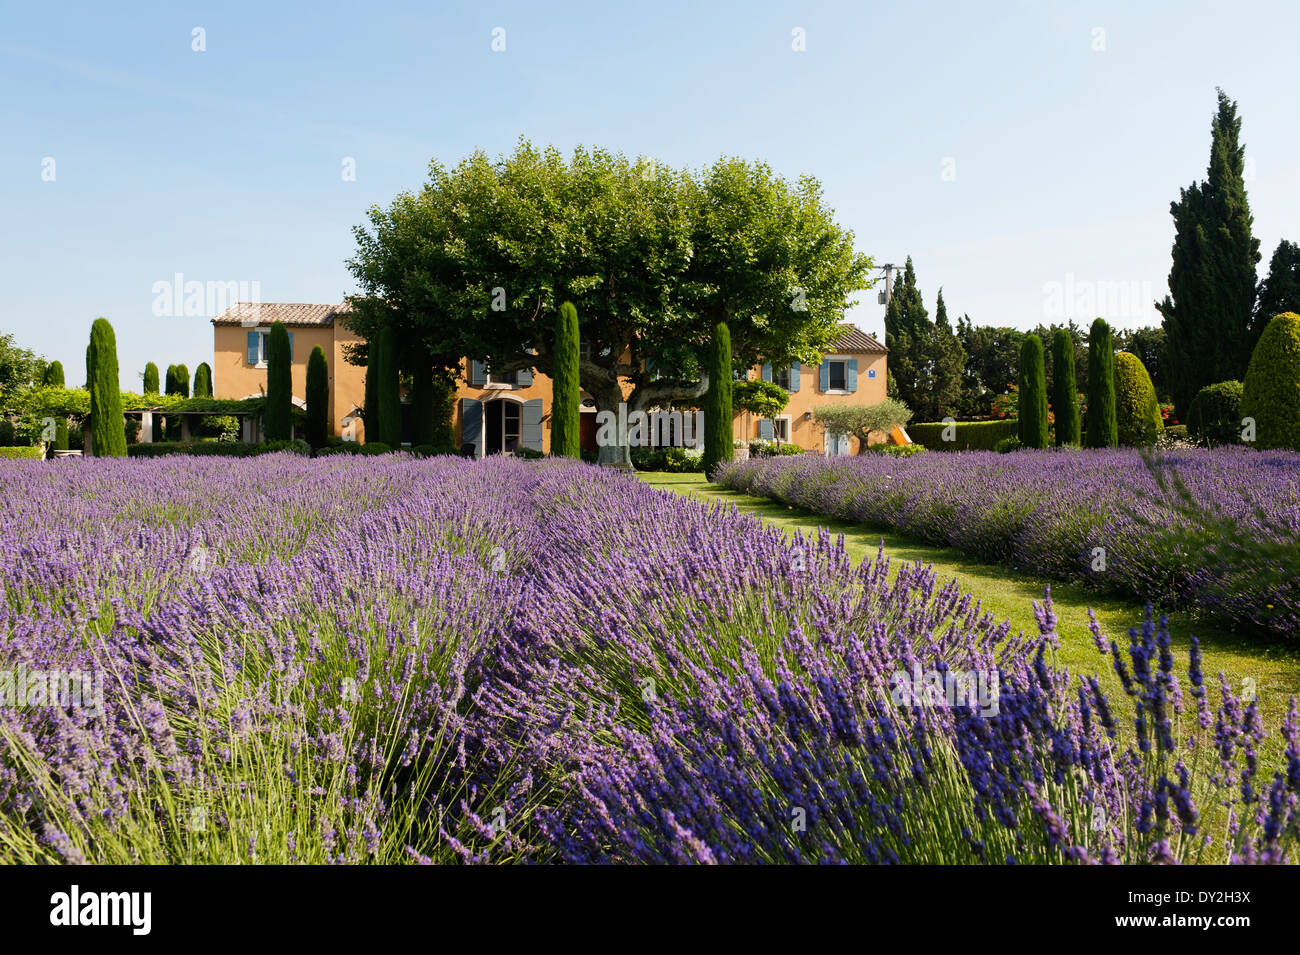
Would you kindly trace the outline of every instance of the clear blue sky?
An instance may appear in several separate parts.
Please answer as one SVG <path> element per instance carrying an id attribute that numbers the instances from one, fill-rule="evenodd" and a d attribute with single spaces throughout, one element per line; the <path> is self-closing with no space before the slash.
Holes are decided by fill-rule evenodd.
<path id="1" fill-rule="evenodd" d="M 507 152 L 521 134 L 566 150 L 581 142 L 699 167 L 725 153 L 766 160 L 785 175 L 814 174 L 862 251 L 885 263 L 912 255 L 928 306 L 942 284 L 950 315 L 969 313 L 977 323 L 1029 327 L 1054 317 L 1047 283 L 1071 281 L 1080 321 L 1100 311 L 1124 328 L 1157 322 L 1147 299 L 1164 296 L 1172 231 L 1167 208 L 1180 187 L 1205 174 L 1216 84 L 1240 102 L 1250 169 L 1249 192 L 1265 261 L 1280 238 L 1300 239 L 1300 123 L 1296 122 L 1298 4 L 1202 2 L 817 4 L 695 1 L 637 5 L 593 3 L 4 3 L 0 8 L 0 330 L 67 367 L 69 383 L 81 383 L 89 322 L 104 314 L 116 327 L 124 387 L 138 391 L 142 365 L 212 360 L 208 317 L 155 317 L 153 286 L 158 281 L 259 282 L 262 301 L 337 302 L 353 287 L 344 264 L 365 209 L 421 184 L 431 156 L 450 164 L 476 147 Z M 866 330 L 881 333 L 883 310 L 868 291 L 851 317 Z M 506 51 L 491 51 L 494 27 L 506 29 Z M 192 51 L 193 28 L 206 30 L 206 52 Z M 356 158 L 356 182 L 341 177 L 344 157 Z M 805 30 L 806 52 L 792 51 L 793 29 Z M 42 180 L 45 157 L 54 158 L 55 181 Z"/>

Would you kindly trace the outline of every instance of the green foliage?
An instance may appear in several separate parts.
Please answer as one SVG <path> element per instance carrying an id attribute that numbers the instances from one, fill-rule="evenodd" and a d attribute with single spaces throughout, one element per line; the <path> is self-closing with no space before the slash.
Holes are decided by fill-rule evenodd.
<path id="1" fill-rule="evenodd" d="M 265 436 L 268 441 L 290 440 L 292 434 L 293 415 L 292 411 L 291 347 L 287 329 L 283 323 L 277 321 L 271 325 L 268 337 L 266 402 L 263 424 Z"/>
<path id="2" fill-rule="evenodd" d="M 1085 445 L 1091 448 L 1114 447 L 1118 445 L 1118 430 L 1115 407 L 1114 354 L 1111 327 L 1099 317 L 1093 323 L 1089 336 L 1088 393 L 1088 406 L 1086 422 Z"/>
<path id="3" fill-rule="evenodd" d="M 734 410 L 746 412 L 765 418 L 775 418 L 784 410 L 789 401 L 790 393 L 778 384 L 760 378 L 734 382 L 732 386 L 732 404 Z"/>
<path id="4" fill-rule="evenodd" d="M 1141 360 L 1149 375 L 1158 397 L 1163 399 L 1170 394 L 1170 386 L 1167 375 L 1168 371 L 1168 354 L 1167 335 L 1162 327 L 1156 326 L 1121 331 L 1115 334 L 1113 343 L 1116 351 L 1126 351 L 1135 355 Z"/>
<path id="5" fill-rule="evenodd" d="M 143 392 L 147 395 L 157 395 L 160 391 L 160 386 L 159 371 L 157 366 L 153 361 L 146 364 L 143 376 Z"/>
<path id="6" fill-rule="evenodd" d="M 445 396 L 451 385 L 425 358 L 417 354 L 411 357 L 414 365 L 411 371 L 412 385 L 411 389 L 412 447 L 443 445 L 451 443 L 451 407 Z"/>
<path id="7" fill-rule="evenodd" d="M 1022 449 L 1022 444 L 1018 435 L 1012 435 L 1001 439 L 995 444 L 993 450 L 999 453 L 1008 453 Z"/>
<path id="8" fill-rule="evenodd" d="M 1048 407 L 1045 380 L 1043 347 L 1041 339 L 1036 335 L 1029 335 L 1022 345 L 1019 372 L 1018 436 L 1023 447 L 1045 449 L 1048 445 Z"/>
<path id="9" fill-rule="evenodd" d="M 359 452 L 360 454 L 373 456 L 392 453 L 394 449 L 386 443 L 381 441 L 367 441 L 361 448 Z"/>
<path id="10" fill-rule="evenodd" d="M 1239 443 L 1242 426 L 1240 407 L 1244 390 L 1242 382 L 1233 380 L 1207 385 L 1198 392 L 1190 404 L 1185 429 L 1191 437 L 1210 445 Z"/>
<path id="11" fill-rule="evenodd" d="M 1259 285 L 1255 313 L 1255 329 L 1257 334 L 1261 334 L 1273 317 L 1285 313 L 1300 313 L 1300 245 L 1286 240 L 1281 240 L 1271 258 L 1268 275 Z"/>
<path id="12" fill-rule="evenodd" d="M 1055 413 L 1055 445 L 1081 445 L 1080 415 L 1077 399 L 1077 388 L 1075 375 L 1074 340 L 1068 329 L 1057 329 L 1053 337 L 1053 405 Z"/>
<path id="13" fill-rule="evenodd" d="M 189 397 L 189 374 L 187 366 L 183 364 L 169 366 L 166 376 L 165 393 L 170 396 Z"/>
<path id="14" fill-rule="evenodd" d="M 895 398 L 887 398 L 875 405 L 852 405 L 842 404 L 818 406 L 813 409 L 814 420 L 827 432 L 851 435 L 859 440 L 858 454 L 866 453 L 870 435 L 874 433 L 883 434 L 887 439 L 892 429 L 906 425 L 913 415 L 904 403 Z"/>
<path id="15" fill-rule="evenodd" d="M 400 377 L 396 347 L 396 334 L 391 326 L 385 326 L 379 330 L 377 339 L 374 344 L 375 358 L 377 426 L 372 433 L 370 423 L 367 421 L 367 444 L 372 434 L 381 443 L 396 449 L 401 445 Z"/>
<path id="16" fill-rule="evenodd" d="M 912 424 L 906 429 L 913 442 L 932 450 L 949 451 L 994 450 L 999 441 L 1018 434 L 1019 423 L 1016 418 L 1011 419 L 968 422 L 929 422 Z M 945 430 L 949 428 L 954 440 L 944 441 Z"/>
<path id="17" fill-rule="evenodd" d="M 668 447 L 648 448 L 631 448 L 631 460 L 634 468 L 640 471 L 675 473 L 699 473 L 704 471 L 703 455 L 681 447 L 672 446 Z"/>
<path id="18" fill-rule="evenodd" d="M 101 317 L 93 322 L 87 353 L 87 379 L 89 387 L 89 414 L 93 455 L 100 457 L 122 457 L 126 455 L 123 407 L 119 387 L 119 371 L 114 330 L 109 322 Z"/>
<path id="19" fill-rule="evenodd" d="M 936 322 L 930 322 L 917 285 L 912 260 L 908 257 L 899 283 L 893 291 L 886 309 L 885 322 L 886 346 L 890 349 L 888 394 L 900 400 L 922 418 L 938 418 L 958 412 L 961 406 L 967 356 L 960 339 L 948 323 L 946 307 L 940 290 L 936 306 Z"/>
<path id="20" fill-rule="evenodd" d="M 0 445 L 0 460 L 7 459 L 20 459 L 41 460 L 44 456 L 44 449 L 39 446 L 6 446 Z"/>
<path id="21" fill-rule="evenodd" d="M 1020 349 L 1026 333 L 1012 328 L 975 326 L 967 315 L 957 322 L 957 337 L 965 355 L 958 415 L 965 417 L 983 417 L 993 413 L 992 403 L 997 396 L 1007 393 L 1016 382 Z M 888 362 L 893 365 L 892 353 Z"/>
<path id="22" fill-rule="evenodd" d="M 61 362 L 55 360 L 45 367 L 42 377 L 42 387 L 56 388 L 63 389 L 65 385 L 65 373 Z M 55 424 L 55 431 L 51 445 L 52 450 L 67 450 L 69 445 L 69 434 L 67 416 L 59 414 L 48 416 L 54 418 Z M 44 421 L 42 417 L 42 432 L 44 432 Z"/>
<path id="23" fill-rule="evenodd" d="M 748 446 L 751 457 L 795 456 L 803 453 L 803 448 L 793 443 L 778 444 L 775 440 L 756 439 L 749 442 Z"/>
<path id="24" fill-rule="evenodd" d="M 172 455 L 243 457 L 252 457 L 267 453 L 286 451 L 309 457 L 312 452 L 310 445 L 301 440 L 259 443 L 210 441 L 202 442 L 156 442 L 130 445 L 127 450 L 128 456 L 135 458 L 151 458 Z"/>
<path id="25" fill-rule="evenodd" d="M 718 464 L 732 460 L 733 451 L 732 354 L 729 330 L 726 322 L 719 322 L 713 330 L 708 371 L 709 382 L 706 398 L 705 421 L 705 446 L 703 458 L 704 473 L 712 473 Z"/>
<path id="26" fill-rule="evenodd" d="M 580 334 L 577 311 L 572 302 L 564 302 L 556 314 L 552 383 L 551 455 L 576 459 L 580 453 Z"/>
<path id="27" fill-rule="evenodd" d="M 17 395 L 40 382 L 43 371 L 40 359 L 31 350 L 18 346 L 13 334 L 0 334 L 0 404 L 7 402 Z"/>
<path id="28" fill-rule="evenodd" d="M 63 367 L 60 361 L 55 360 L 46 366 L 43 373 L 41 384 L 45 386 L 59 387 L 60 388 L 65 387 L 65 375 Z"/>
<path id="29" fill-rule="evenodd" d="M 1240 410 L 1242 417 L 1254 418 L 1256 430 L 1255 446 L 1262 448 L 1285 448 L 1300 451 L 1300 313 L 1284 313 L 1273 318 L 1263 332 L 1252 356 L 1244 382 Z"/>
<path id="30" fill-rule="evenodd" d="M 324 446 L 330 433 L 329 420 L 329 383 L 328 365 L 324 351 L 318 344 L 312 351 L 307 364 L 305 397 L 306 407 L 306 419 L 305 438 L 312 448 L 319 448 Z"/>
<path id="31" fill-rule="evenodd" d="M 1252 234 L 1253 221 L 1244 184 L 1244 148 L 1239 143 L 1241 124 L 1236 105 L 1220 90 L 1212 130 L 1211 154 L 1206 180 L 1181 190 L 1179 200 L 1171 204 L 1175 235 L 1168 285 L 1172 294 L 1158 304 L 1167 338 L 1169 368 L 1167 377 L 1180 419 L 1185 420 L 1192 397 L 1204 386 L 1217 381 L 1242 379 L 1260 329 L 1255 326 L 1256 266 L 1260 258 L 1259 242 Z"/>
<path id="32" fill-rule="evenodd" d="M 877 453 L 895 457 L 909 457 L 925 452 L 928 448 L 918 443 L 900 445 L 880 443 L 869 447 L 867 453 Z"/>
<path id="33" fill-rule="evenodd" d="M 205 362 L 196 367 L 193 383 L 193 397 L 213 397 L 212 371 L 210 365 Z"/>
<path id="34" fill-rule="evenodd" d="M 7 447 L 14 446 L 16 435 L 16 429 L 13 423 L 7 418 L 0 418 L 0 446 Z"/>
<path id="35" fill-rule="evenodd" d="M 365 435 L 368 439 L 372 437 L 378 440 L 378 376 L 376 366 L 376 349 L 368 347 L 368 354 L 364 386 L 364 400 L 362 416 L 365 427 Z"/>
<path id="36" fill-rule="evenodd" d="M 1121 352 L 1115 356 L 1114 379 L 1118 443 L 1127 446 L 1139 447 L 1153 445 L 1164 426 L 1159 404 L 1150 378 L 1139 358 L 1129 352 Z"/>

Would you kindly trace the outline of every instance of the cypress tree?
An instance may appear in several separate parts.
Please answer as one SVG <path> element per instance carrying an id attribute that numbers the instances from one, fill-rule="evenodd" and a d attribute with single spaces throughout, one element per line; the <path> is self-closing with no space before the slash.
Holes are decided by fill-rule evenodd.
<path id="1" fill-rule="evenodd" d="M 378 418 L 377 440 L 396 450 L 401 447 L 401 415 L 399 370 L 396 345 L 396 337 L 390 326 L 381 328 L 377 337 L 376 390 L 376 399 Z"/>
<path id="2" fill-rule="evenodd" d="M 173 364 L 168 366 L 165 376 L 164 387 L 164 393 L 167 395 L 173 395 L 177 393 L 177 384 L 176 365 Z"/>
<path id="3" fill-rule="evenodd" d="M 377 389 L 378 375 L 377 365 L 378 355 L 377 340 L 368 343 L 363 412 L 365 442 L 380 441 L 379 434 Z"/>
<path id="4" fill-rule="evenodd" d="M 66 383 L 65 374 L 61 361 L 55 360 L 46 367 L 42 374 L 42 384 L 49 387 L 65 388 Z M 66 450 L 68 446 L 68 428 L 66 416 L 59 415 L 55 419 L 55 434 L 53 439 L 52 446 L 55 450 Z"/>
<path id="5" fill-rule="evenodd" d="M 44 370 L 42 378 L 42 383 L 46 386 L 63 388 L 65 385 L 65 375 L 63 367 L 60 361 L 55 360 L 48 365 Z"/>
<path id="6" fill-rule="evenodd" d="M 306 373 L 306 439 L 314 449 L 325 446 L 330 433 L 329 424 L 329 397 L 328 366 L 324 350 L 319 345 L 314 347 L 308 361 Z"/>
<path id="7" fill-rule="evenodd" d="M 1241 124 L 1236 105 L 1219 89 L 1217 112 L 1213 120 L 1211 154 L 1206 180 L 1181 190 L 1179 200 L 1170 204 L 1176 230 L 1168 283 L 1171 294 L 1158 304 L 1167 338 L 1167 379 L 1180 417 L 1185 420 L 1191 400 L 1203 386 L 1225 380 L 1242 380 L 1261 329 L 1255 320 L 1256 266 L 1260 258 L 1259 242 L 1252 234 L 1253 221 L 1244 184 L 1244 148 L 1239 142 Z"/>
<path id="8" fill-rule="evenodd" d="M 146 395 L 150 394 L 157 395 L 160 387 L 159 372 L 157 365 L 150 361 L 145 367 L 143 379 L 143 391 Z"/>
<path id="9" fill-rule="evenodd" d="M 1061 328 L 1055 332 L 1053 338 L 1053 403 L 1055 411 L 1055 442 L 1057 446 L 1070 445 L 1079 445 L 1081 441 L 1079 409 L 1078 409 L 1073 336 L 1068 329 Z"/>
<path id="10" fill-rule="evenodd" d="M 1255 317 L 1256 341 L 1275 316 L 1286 313 L 1300 313 L 1300 245 L 1286 240 L 1281 240 L 1271 258 L 1268 274 L 1259 286 Z"/>
<path id="11" fill-rule="evenodd" d="M 267 441 L 289 440 L 292 436 L 292 391 L 290 345 L 287 330 L 283 323 L 277 321 L 271 325 L 268 337 L 267 372 L 268 378 L 264 416 L 264 432 Z"/>
<path id="12" fill-rule="evenodd" d="M 211 368 L 205 361 L 196 368 L 193 381 L 193 397 L 212 397 L 213 393 Z"/>
<path id="13" fill-rule="evenodd" d="M 114 330 L 108 321 L 101 317 L 93 323 L 86 355 L 87 365 L 87 379 L 90 401 L 91 454 L 98 457 L 126 457 L 125 425 L 119 385 L 119 371 Z"/>
<path id="14" fill-rule="evenodd" d="M 886 346 L 889 350 L 889 380 L 891 384 L 890 395 L 903 401 L 909 408 L 916 409 L 924 403 L 919 382 L 926 359 L 923 353 L 934 326 L 930 321 L 919 290 L 912 261 L 909 255 L 900 279 L 894 287 L 887 305 L 884 319 Z M 946 322 L 946 307 L 943 316 Z"/>
<path id="15" fill-rule="evenodd" d="M 1022 447 L 1044 449 L 1048 446 L 1047 399 L 1045 382 L 1044 355 L 1041 338 L 1032 334 L 1026 337 L 1021 348 L 1019 371 L 1019 436 Z"/>
<path id="16" fill-rule="evenodd" d="M 188 398 L 190 395 L 190 387 L 189 372 L 187 366 L 183 364 L 177 364 L 175 367 L 174 392 L 170 392 L 178 395 L 183 398 Z"/>
<path id="17" fill-rule="evenodd" d="M 580 458 L 580 386 L 579 382 L 580 340 L 579 324 L 576 309 L 571 302 L 565 302 L 560 308 L 556 319 L 553 364 L 553 377 L 551 455 L 573 458 Z"/>
<path id="18" fill-rule="evenodd" d="M 703 464 L 706 474 L 711 474 L 718 464 L 733 460 L 732 360 L 729 329 L 725 322 L 719 322 L 715 327 L 708 359 L 709 386 L 706 395 L 705 424 L 705 445 L 703 457 Z"/>
<path id="19" fill-rule="evenodd" d="M 412 382 L 411 395 L 412 411 L 412 446 L 434 446 L 438 441 L 435 400 L 434 375 L 432 365 L 427 355 L 423 355 L 415 360 L 415 367 L 411 370 Z"/>
<path id="20" fill-rule="evenodd" d="M 1089 334 L 1089 348 L 1086 435 L 1086 446 L 1092 448 L 1116 447 L 1118 443 L 1118 425 L 1116 413 L 1114 378 L 1114 352 L 1111 328 L 1103 319 L 1099 318 L 1094 321 Z"/>

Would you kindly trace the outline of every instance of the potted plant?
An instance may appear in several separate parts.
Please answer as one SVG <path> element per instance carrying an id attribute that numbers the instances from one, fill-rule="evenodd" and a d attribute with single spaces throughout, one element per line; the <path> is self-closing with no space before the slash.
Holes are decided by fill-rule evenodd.
<path id="1" fill-rule="evenodd" d="M 749 442 L 741 440 L 735 440 L 733 443 L 733 460 L 741 461 L 749 459 L 750 453 Z"/>

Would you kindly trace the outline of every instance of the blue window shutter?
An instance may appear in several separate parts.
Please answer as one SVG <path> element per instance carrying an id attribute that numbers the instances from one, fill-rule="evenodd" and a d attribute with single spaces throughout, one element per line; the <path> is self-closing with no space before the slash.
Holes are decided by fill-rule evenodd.
<path id="1" fill-rule="evenodd" d="M 820 366 L 819 377 L 819 385 L 820 391 L 825 392 L 829 390 L 830 384 L 830 364 L 828 360 L 823 359 Z"/>
<path id="2" fill-rule="evenodd" d="M 764 440 L 771 441 L 774 437 L 774 428 L 772 419 L 767 418 L 759 419 L 759 437 Z"/>
<path id="3" fill-rule="evenodd" d="M 764 362 L 761 367 L 761 377 L 764 382 L 773 382 L 773 371 L 771 362 Z"/>
<path id="4" fill-rule="evenodd" d="M 461 399 L 462 418 L 462 432 L 461 441 L 462 445 L 473 445 L 475 458 L 482 458 L 484 454 L 483 425 L 483 410 L 482 403 L 476 399 L 465 398 Z"/>
<path id="5" fill-rule="evenodd" d="M 260 336 L 259 332 L 254 330 L 247 333 L 247 364 L 254 365 L 258 364 L 260 357 Z"/>
<path id="6" fill-rule="evenodd" d="M 516 385 L 519 387 L 525 387 L 533 385 L 534 370 L 530 367 L 519 369 L 516 374 Z"/>
<path id="7" fill-rule="evenodd" d="M 290 347 L 290 357 L 291 363 L 293 362 L 294 348 L 294 332 L 288 332 L 288 336 Z"/>
<path id="8" fill-rule="evenodd" d="M 850 358 L 846 364 L 846 378 L 847 390 L 851 393 L 856 392 L 858 388 L 858 363 L 856 358 Z"/>
<path id="9" fill-rule="evenodd" d="M 521 412 L 521 443 L 524 448 L 539 452 L 543 450 L 542 418 L 543 414 L 543 399 L 537 398 L 524 402 Z"/>
<path id="10" fill-rule="evenodd" d="M 486 363 L 479 361 L 471 361 L 470 380 L 470 384 L 476 386 L 483 386 L 486 382 Z"/>
<path id="11" fill-rule="evenodd" d="M 800 391 L 800 386 L 801 366 L 800 362 L 796 361 L 791 365 L 790 376 L 790 383 L 789 392 L 795 393 Z"/>

